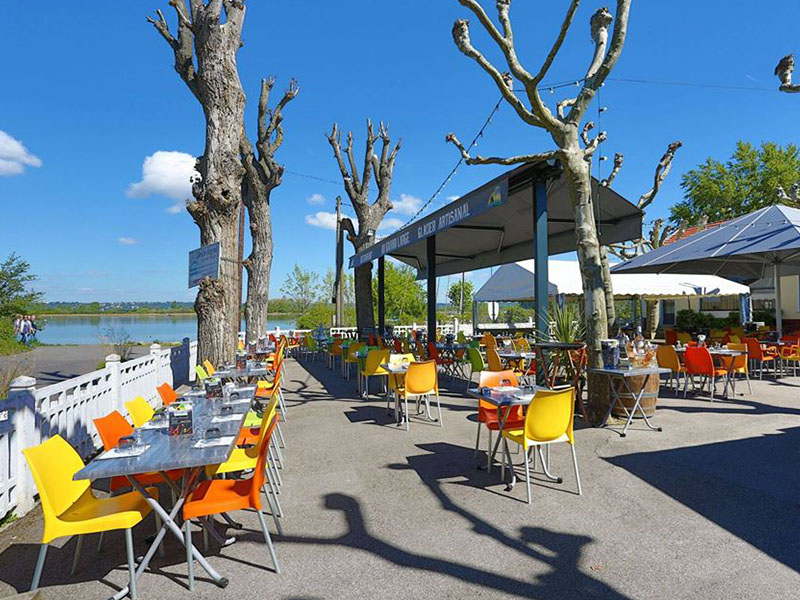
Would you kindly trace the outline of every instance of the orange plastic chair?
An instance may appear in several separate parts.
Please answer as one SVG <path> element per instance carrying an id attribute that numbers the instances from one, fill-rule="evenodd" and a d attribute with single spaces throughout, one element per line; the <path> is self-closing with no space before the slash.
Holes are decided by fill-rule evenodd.
<path id="1" fill-rule="evenodd" d="M 226 479 L 217 479 L 204 481 L 192 492 L 183 507 L 185 544 L 187 551 L 189 590 L 193 592 L 194 584 L 191 519 L 204 517 L 239 510 L 253 509 L 258 515 L 263 535 L 268 548 L 276 573 L 280 572 L 277 558 L 262 510 L 261 489 L 264 484 L 267 453 L 271 436 L 277 424 L 277 415 L 272 421 L 266 433 L 259 442 L 257 462 L 251 478 L 238 480 Z"/>
<path id="2" fill-rule="evenodd" d="M 736 343 L 727 343 L 727 349 L 743 351 L 745 354 L 739 356 L 723 358 L 723 361 L 731 379 L 732 386 L 736 380 L 735 374 L 744 375 L 748 385 L 749 394 L 753 394 L 749 377 L 748 358 L 748 349 L 746 344 Z"/>
<path id="3" fill-rule="evenodd" d="M 486 346 L 486 357 L 489 371 L 501 371 L 505 370 L 503 366 L 496 347 L 492 346 Z"/>
<path id="4" fill-rule="evenodd" d="M 759 368 L 759 379 L 763 379 L 763 371 L 765 362 L 771 364 L 777 372 L 777 367 L 776 362 L 778 359 L 777 351 L 773 348 L 762 348 L 760 341 L 752 337 L 747 337 L 742 341 L 747 345 L 748 355 L 750 360 L 756 361 Z"/>
<path id="5" fill-rule="evenodd" d="M 163 406 L 168 406 L 178 398 L 178 396 L 172 386 L 165 382 L 165 383 L 161 385 L 156 388 L 158 393 L 162 400 Z"/>
<path id="6" fill-rule="evenodd" d="M 122 414 L 115 410 L 103 417 L 98 418 L 93 421 L 104 447 L 105 452 L 118 446 L 120 438 L 132 435 L 134 430 Z M 164 482 L 162 476 L 158 473 L 147 473 L 133 476 L 142 486 L 157 485 Z M 120 489 L 132 487 L 129 481 L 125 476 L 116 476 L 111 478 L 109 486 L 110 491 L 114 492 Z M 173 470 L 166 473 L 173 482 L 179 480 L 183 475 L 183 470 Z"/>
<path id="7" fill-rule="evenodd" d="M 482 426 L 486 426 L 489 431 L 487 450 L 487 470 L 491 465 L 492 431 L 500 431 L 500 416 L 498 412 L 498 407 L 480 398 L 478 404 L 478 428 L 474 455 L 478 454 Z M 504 371 L 480 371 L 478 389 L 498 387 L 502 381 L 507 380 L 514 386 L 518 385 L 517 376 L 509 369 Z M 521 405 L 510 408 L 511 412 L 507 418 L 505 428 L 520 429 L 524 423 L 524 409 Z"/>
<path id="8" fill-rule="evenodd" d="M 656 356 L 659 367 L 670 369 L 670 384 L 674 384 L 674 389 L 677 393 L 679 386 L 679 377 L 682 373 L 686 378 L 686 368 L 681 364 L 680 359 L 675 349 L 672 345 L 659 345 L 657 349 Z"/>
<path id="9" fill-rule="evenodd" d="M 684 361 L 687 376 L 703 376 L 703 383 L 700 388 L 704 387 L 705 381 L 709 381 L 711 400 L 714 401 L 714 391 L 716 383 L 718 377 L 722 377 L 727 383 L 728 371 L 724 368 L 715 367 L 710 353 L 706 347 L 688 347 L 685 352 Z M 684 388 L 684 397 L 686 397 L 688 380 Z M 692 382 L 694 387 L 694 379 Z"/>
<path id="10" fill-rule="evenodd" d="M 665 329 L 664 332 L 666 344 L 673 346 L 677 344 L 678 338 L 676 331 L 672 329 Z"/>

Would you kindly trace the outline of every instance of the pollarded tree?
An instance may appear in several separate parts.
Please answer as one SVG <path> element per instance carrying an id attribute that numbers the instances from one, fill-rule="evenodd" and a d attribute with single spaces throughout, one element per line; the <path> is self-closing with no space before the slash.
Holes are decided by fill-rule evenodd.
<path id="1" fill-rule="evenodd" d="M 472 156 L 452 133 L 447 136 L 447 140 L 455 144 L 468 164 L 493 164 L 510 165 L 558 159 L 564 170 L 574 215 L 578 258 L 581 266 L 587 323 L 586 332 L 590 366 L 602 366 L 600 340 L 607 336 L 607 317 L 603 257 L 596 226 L 590 174 L 591 158 L 599 143 L 606 138 L 603 131 L 590 140 L 587 128 L 581 129 L 581 122 L 589 105 L 615 65 L 622 51 L 626 36 L 631 0 L 617 0 L 615 16 L 606 8 L 599 9 L 591 16 L 590 25 L 595 50 L 576 97 L 560 100 L 555 115 L 543 102 L 538 88 L 560 50 L 576 14 L 581 0 L 571 0 L 556 39 L 538 70 L 530 72 L 521 62 L 517 56 L 509 11 L 511 0 L 495 0 L 500 28 L 496 26 L 477 0 L 459 0 L 460 4 L 469 8 L 502 52 L 509 72 L 499 69 L 474 47 L 470 38 L 469 20 L 461 19 L 455 22 L 452 32 L 455 43 L 461 52 L 476 62 L 494 81 L 502 96 L 526 125 L 546 129 L 557 148 L 548 151 L 509 157 L 492 157 Z M 517 95 L 515 86 L 519 81 L 525 93 Z"/>
<path id="2" fill-rule="evenodd" d="M 177 15 L 177 39 L 171 32 L 163 13 L 159 10 L 156 18 L 148 18 L 173 51 L 175 69 L 203 108 L 206 126 L 204 152 L 197 160 L 196 169 L 200 176 L 192 184 L 192 200 L 187 201 L 187 209 L 199 228 L 202 246 L 220 242 L 220 272 L 217 280 L 207 279 L 201 282 L 195 304 L 198 321 L 198 357 L 207 358 L 216 363 L 230 362 L 235 352 L 239 322 L 238 289 L 238 220 L 244 172 L 240 157 L 245 99 L 236 64 L 237 51 L 242 44 L 241 36 L 245 13 L 244 0 L 190 0 L 188 7 L 184 0 L 169 0 Z"/>
<path id="3" fill-rule="evenodd" d="M 275 160 L 275 154 L 283 142 L 283 107 L 297 95 L 299 89 L 293 79 L 274 109 L 269 109 L 269 97 L 275 80 L 271 78 L 262 80 L 258 111 L 258 128 L 255 151 L 246 134 L 242 131 L 240 147 L 242 164 L 245 169 L 242 193 L 244 203 L 248 211 L 252 244 L 251 254 L 242 262 L 248 275 L 245 315 L 247 340 L 255 340 L 266 335 L 271 267 L 273 255 L 273 244 L 270 197 L 272 191 L 281 184 L 284 167 Z"/>
<path id="4" fill-rule="evenodd" d="M 341 132 L 334 122 L 331 134 L 326 136 L 333 150 L 344 183 L 344 187 L 356 214 L 357 229 L 350 218 L 342 218 L 342 226 L 348 233 L 347 237 L 357 253 L 363 250 L 375 243 L 375 235 L 386 213 L 393 208 L 390 198 L 391 181 L 397 154 L 401 146 L 401 140 L 392 148 L 387 126 L 380 122 L 378 136 L 374 134 L 372 123 L 368 120 L 363 169 L 360 175 L 354 152 L 352 131 L 347 133 L 347 146 L 342 151 L 341 142 Z M 372 293 L 372 264 L 368 262 L 355 269 L 355 296 L 357 325 L 359 329 L 375 327 Z M 370 182 L 373 175 L 377 185 L 377 196 L 373 203 L 369 201 Z M 380 138 L 382 145 L 380 158 L 374 152 L 375 143 Z"/>

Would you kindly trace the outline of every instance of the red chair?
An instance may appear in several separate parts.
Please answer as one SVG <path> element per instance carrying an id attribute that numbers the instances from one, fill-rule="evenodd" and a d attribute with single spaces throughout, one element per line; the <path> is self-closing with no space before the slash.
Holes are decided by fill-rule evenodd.
<path id="1" fill-rule="evenodd" d="M 439 354 L 438 350 L 433 342 L 428 342 L 428 358 L 436 362 L 437 367 L 442 367 L 446 373 L 450 374 L 453 366 L 453 359 L 450 357 L 443 357 Z"/>
<path id="2" fill-rule="evenodd" d="M 395 338 L 393 341 L 394 347 L 396 353 L 401 354 L 403 353 L 403 348 L 401 340 L 399 338 Z"/>
<path id="3" fill-rule="evenodd" d="M 664 332 L 666 344 L 674 346 L 677 344 L 678 340 L 676 331 L 672 329 L 665 329 Z"/>
<path id="4" fill-rule="evenodd" d="M 701 385 L 701 391 L 704 386 L 706 381 L 710 382 L 709 388 L 712 402 L 714 399 L 714 392 L 717 379 L 719 377 L 723 378 L 727 388 L 728 380 L 728 373 L 727 369 L 715 366 L 709 350 L 705 347 L 687 347 L 684 356 L 684 366 L 686 370 L 686 381 L 684 387 L 684 398 L 686 397 L 689 377 L 692 377 L 692 384 L 694 390 L 694 376 L 703 376 L 703 381 Z"/>
<path id="5" fill-rule="evenodd" d="M 487 448 L 487 470 L 491 465 L 492 439 L 492 431 L 499 431 L 501 419 L 496 406 L 484 400 L 478 400 L 478 430 L 474 455 L 478 454 L 481 429 L 483 424 L 489 431 L 489 436 Z M 502 371 L 481 371 L 479 379 L 478 389 L 486 387 L 490 388 L 499 386 L 501 381 L 508 380 L 512 386 L 518 385 L 517 377 L 511 369 Z M 504 429 L 520 429 L 524 427 L 524 407 L 516 406 L 510 409 Z"/>
<path id="6" fill-rule="evenodd" d="M 743 341 L 747 346 L 749 359 L 756 362 L 759 369 L 759 379 L 763 379 L 763 369 L 765 363 L 772 365 L 774 371 L 777 372 L 777 362 L 779 358 L 776 348 L 766 348 L 762 347 L 761 343 L 758 339 L 751 337 L 746 337 Z"/>

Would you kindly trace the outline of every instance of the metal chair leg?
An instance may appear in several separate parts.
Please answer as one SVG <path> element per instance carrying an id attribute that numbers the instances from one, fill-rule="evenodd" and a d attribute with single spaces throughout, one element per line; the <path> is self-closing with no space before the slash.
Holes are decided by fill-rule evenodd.
<path id="1" fill-rule="evenodd" d="M 186 548 L 188 573 L 188 583 L 190 592 L 194 591 L 194 571 L 192 547 L 192 536 L 190 526 L 190 519 L 186 519 L 184 522 L 185 539 L 184 543 Z"/>
<path id="2" fill-rule="evenodd" d="M 71 576 L 76 574 L 83 542 L 83 535 L 78 535 L 77 537 L 76 546 L 73 559 L 71 570 Z"/>
<path id="3" fill-rule="evenodd" d="M 527 502 L 530 506 L 531 502 L 531 497 L 530 474 L 530 468 L 528 459 L 527 454 L 524 461 L 525 465 L 525 474 L 527 493 Z"/>
<path id="4" fill-rule="evenodd" d="M 479 448 L 480 437 L 482 426 L 481 422 L 479 420 L 478 422 L 478 426 L 476 443 L 474 451 L 474 457 L 477 457 Z"/>
<path id="5" fill-rule="evenodd" d="M 35 568 L 32 581 L 30 590 L 34 591 L 38 589 L 48 547 L 48 544 L 41 544 L 39 554 Z"/>
<path id="6" fill-rule="evenodd" d="M 100 532 L 98 537 L 97 548 L 97 553 L 101 552 L 104 535 L 104 532 Z"/>
<path id="7" fill-rule="evenodd" d="M 132 529 L 128 527 L 125 531 L 126 548 L 128 567 L 130 580 L 129 585 L 129 593 L 131 600 L 137 600 L 136 579 L 136 566 L 134 556 Z"/>
<path id="8" fill-rule="evenodd" d="M 441 409 L 440 400 L 438 392 L 436 394 L 437 406 L 438 416 L 439 426 L 443 428 L 443 418 Z"/>
<path id="9" fill-rule="evenodd" d="M 280 573 L 280 569 L 278 563 L 277 557 L 273 545 L 266 523 L 264 516 L 261 510 L 257 510 L 263 534 L 271 556 L 275 569 L 276 573 Z"/>

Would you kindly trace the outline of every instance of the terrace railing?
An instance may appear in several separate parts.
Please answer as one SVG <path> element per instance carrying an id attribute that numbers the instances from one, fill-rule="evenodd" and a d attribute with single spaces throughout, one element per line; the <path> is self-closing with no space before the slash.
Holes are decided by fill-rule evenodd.
<path id="1" fill-rule="evenodd" d="M 194 379 L 194 367 L 196 363 L 196 342 L 186 338 L 180 346 L 163 348 L 158 344 L 151 345 L 149 354 L 123 363 L 117 355 L 108 355 L 104 368 L 61 382 L 37 389 L 33 377 L 19 377 L 12 382 L 7 399 L 0 400 L 0 518 L 13 511 L 20 517 L 34 507 L 36 491 L 21 450 L 36 445 L 56 434 L 65 438 L 85 459 L 94 454 L 101 444 L 92 420 L 116 410 L 127 416 L 124 402 L 141 395 L 155 407 L 160 403 L 155 387 L 165 382 L 177 387 Z"/>

